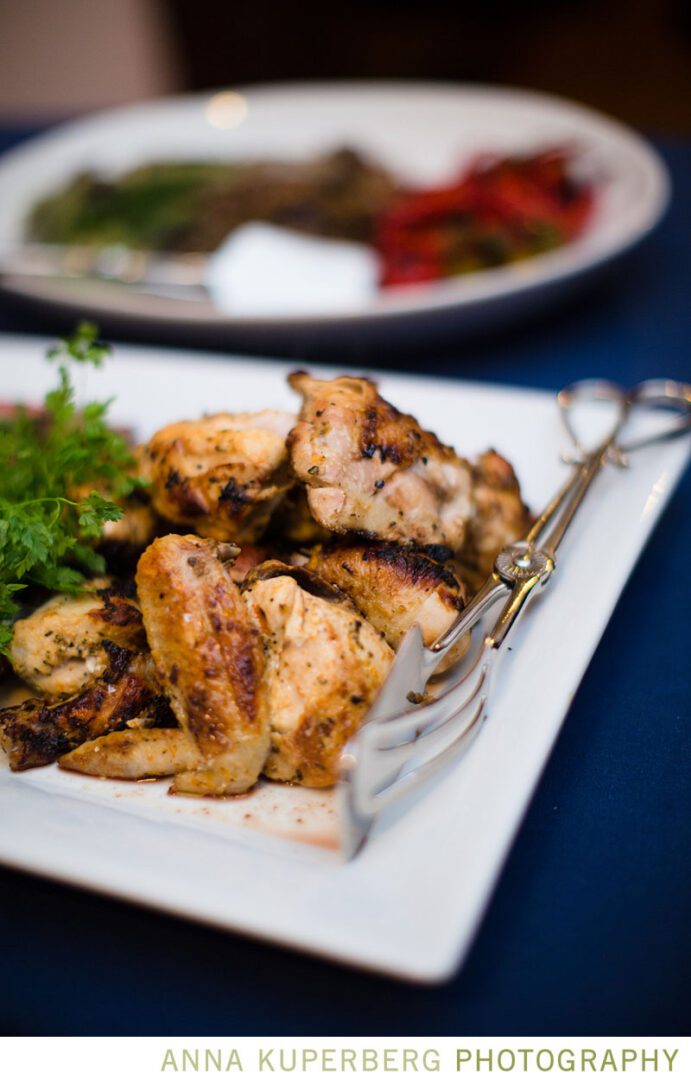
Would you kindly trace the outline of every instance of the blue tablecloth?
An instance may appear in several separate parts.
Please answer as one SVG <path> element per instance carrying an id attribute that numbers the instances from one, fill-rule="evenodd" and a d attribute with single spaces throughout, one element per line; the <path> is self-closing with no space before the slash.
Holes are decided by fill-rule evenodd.
<path id="1" fill-rule="evenodd" d="M 573 704 L 464 970 L 453 982 L 433 990 L 398 985 L 11 872 L 0 872 L 0 939 L 4 976 L 0 993 L 0 1030 L 23 1034 L 504 1034 L 689 1034 L 691 1027 L 691 764 L 689 577 L 691 530 L 691 476 L 686 476 L 632 577 Z M 655 374 L 691 380 L 690 333 L 691 144 L 659 143 L 676 183 L 672 208 L 656 234 L 610 280 L 561 309 L 490 339 L 384 357 L 393 366 L 453 376 L 552 388 L 585 376 L 604 376 L 629 384 Z M 0 329 L 51 332 L 51 319 L 1 302 Z M 0 131 L 1 149 L 31 132 Z"/>

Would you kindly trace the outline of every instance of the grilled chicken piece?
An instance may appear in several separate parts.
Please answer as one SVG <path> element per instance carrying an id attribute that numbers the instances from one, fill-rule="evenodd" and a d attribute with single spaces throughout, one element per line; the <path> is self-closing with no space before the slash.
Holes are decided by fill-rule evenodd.
<path id="1" fill-rule="evenodd" d="M 168 521 L 193 527 L 202 536 L 251 544 L 261 537 L 272 513 L 293 483 L 288 464 L 286 438 L 296 419 L 290 413 L 267 410 L 259 413 L 218 414 L 195 421 L 183 421 L 169 425 L 156 433 L 145 447 L 143 471 L 151 480 L 151 493 L 154 509 Z"/>
<path id="2" fill-rule="evenodd" d="M 469 530 L 467 541 L 461 553 L 462 558 L 478 569 L 483 577 L 490 573 L 497 553 L 505 546 L 521 536 L 529 526 L 531 518 L 529 510 L 522 500 L 520 487 L 513 469 L 509 462 L 492 449 L 479 457 L 473 468 L 473 498 L 475 506 L 475 514 Z"/>
<path id="3" fill-rule="evenodd" d="M 346 742 L 356 732 L 390 668 L 394 654 L 381 636 L 354 608 L 345 595 L 306 570 L 270 561 L 250 574 L 243 588 L 243 597 L 268 649 L 266 678 L 271 729 L 271 750 L 263 771 L 269 778 L 297 783 L 310 787 L 327 787 L 338 780 L 338 758 Z"/>
<path id="4" fill-rule="evenodd" d="M 136 780 L 167 776 L 195 768 L 198 763 L 199 753 L 187 733 L 178 728 L 141 728 L 116 731 L 85 743 L 60 758 L 58 763 L 60 768 L 87 774 L 115 779 Z"/>
<path id="5" fill-rule="evenodd" d="M 172 790 L 185 793 L 222 795 L 242 793 L 252 786 L 259 775 L 269 749 L 269 726 L 262 680 L 264 665 L 261 638 L 252 624 L 240 593 L 218 556 L 227 554 L 223 546 L 195 536 L 170 535 L 157 539 L 140 557 L 136 578 L 145 628 L 156 666 L 177 719 L 198 754 L 196 766 L 176 775 Z"/>
<path id="6" fill-rule="evenodd" d="M 291 374 L 289 381 L 305 398 L 299 420 L 288 438 L 292 466 L 299 479 L 306 485 L 311 513 L 322 526 L 336 533 L 356 533 L 372 538 L 419 545 L 443 545 L 455 551 L 465 540 L 468 522 L 473 513 L 470 466 L 411 417 L 402 414 L 378 395 L 376 384 L 364 378 L 340 377 L 330 381 L 319 381 L 302 372 Z"/>
<path id="7" fill-rule="evenodd" d="M 165 716 L 166 706 L 159 696 L 150 665 L 150 658 L 145 654 L 134 654 L 107 641 L 105 647 L 109 662 L 107 670 L 85 690 L 74 696 L 58 701 L 33 698 L 13 707 L 0 710 L 0 744 L 7 753 L 11 769 L 17 771 L 48 764 L 84 742 L 121 727 L 147 710 L 158 716 Z"/>
<path id="8" fill-rule="evenodd" d="M 110 661 L 104 642 L 111 641 L 124 648 L 135 650 L 143 649 L 146 643 L 141 616 L 135 602 L 127 598 L 107 579 L 97 579 L 89 584 L 88 591 L 76 596 L 59 595 L 51 598 L 27 617 L 15 623 L 9 658 L 15 673 L 39 693 L 55 696 L 74 694 L 104 673 Z"/>
<path id="9" fill-rule="evenodd" d="M 365 543 L 360 545 L 343 545 L 314 549 L 307 564 L 309 569 L 347 593 L 370 623 L 383 634 L 390 645 L 396 650 L 406 633 L 415 622 L 419 624 L 425 645 L 431 645 L 453 622 L 464 606 L 467 598 L 464 584 L 447 568 L 419 551 L 394 545 Z"/>

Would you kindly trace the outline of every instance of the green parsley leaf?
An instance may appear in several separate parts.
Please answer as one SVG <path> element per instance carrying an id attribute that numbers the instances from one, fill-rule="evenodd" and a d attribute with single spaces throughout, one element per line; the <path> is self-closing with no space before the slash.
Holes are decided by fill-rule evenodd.
<path id="1" fill-rule="evenodd" d="M 47 359 L 52 360 L 59 359 L 63 361 L 73 360 L 79 363 L 89 363 L 96 367 L 101 367 L 106 357 L 111 351 L 110 345 L 98 340 L 98 327 L 93 323 L 86 321 L 81 321 L 72 335 L 61 340 L 47 352 Z"/>
<path id="2" fill-rule="evenodd" d="M 133 474 L 134 460 L 125 438 L 106 424 L 110 402 L 92 402 L 78 410 L 69 371 L 71 361 L 101 366 L 109 347 L 97 341 L 98 329 L 90 323 L 81 323 L 74 334 L 49 351 L 48 359 L 60 359 L 57 386 L 45 396 L 43 411 L 35 416 L 20 407 L 11 419 L 0 423 L 0 652 L 7 652 L 11 643 L 13 621 L 21 610 L 16 593 L 32 587 L 67 593 L 79 592 L 86 577 L 102 573 L 106 566 L 103 557 L 93 548 L 106 522 L 118 520 L 124 512 L 117 502 L 142 484 Z"/>
<path id="3" fill-rule="evenodd" d="M 94 490 L 77 508 L 79 531 L 84 538 L 98 539 L 101 535 L 102 527 L 105 522 L 118 520 L 122 515 L 122 510 L 104 498 Z"/>

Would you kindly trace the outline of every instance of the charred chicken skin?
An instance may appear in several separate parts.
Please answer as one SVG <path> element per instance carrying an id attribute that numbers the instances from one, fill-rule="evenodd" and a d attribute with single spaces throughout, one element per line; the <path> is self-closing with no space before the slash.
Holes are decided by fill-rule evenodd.
<path id="1" fill-rule="evenodd" d="M 295 420 L 291 414 L 267 410 L 259 413 L 218 414 L 193 421 L 174 423 L 158 431 L 147 444 L 143 456 L 143 473 L 151 482 L 151 496 L 154 510 L 169 522 L 192 527 L 201 536 L 252 544 L 261 537 L 273 512 L 294 482 L 288 466 L 286 438 Z"/>
<path id="2" fill-rule="evenodd" d="M 271 727 L 271 748 L 263 771 L 268 778 L 323 788 L 338 780 L 338 760 L 345 743 L 358 730 L 392 663 L 393 652 L 378 632 L 363 618 L 344 594 L 303 569 L 290 567 L 277 562 L 268 562 L 249 575 L 242 591 L 250 614 L 268 649 L 266 679 Z"/>
<path id="3" fill-rule="evenodd" d="M 345 592 L 374 627 L 383 634 L 391 647 L 397 649 L 406 633 L 414 623 L 419 624 L 425 645 L 430 645 L 447 630 L 464 606 L 467 598 L 465 586 L 451 571 L 422 552 L 394 545 L 364 543 L 357 545 L 345 544 L 313 549 L 307 565 L 309 569 Z"/>
<path id="4" fill-rule="evenodd" d="M 73 696 L 63 699 L 32 698 L 12 707 L 0 710 L 0 744 L 8 755 L 10 767 L 17 771 L 51 763 L 79 745 L 123 726 L 130 721 L 148 712 L 151 716 L 150 722 L 165 718 L 168 711 L 165 702 L 159 697 L 146 654 L 134 654 L 107 641 L 105 647 L 109 661 L 107 669 L 88 688 Z"/>
<path id="5" fill-rule="evenodd" d="M 191 794 L 227 795 L 244 792 L 254 784 L 262 768 L 269 748 L 269 722 L 263 685 L 264 656 L 259 633 L 251 621 L 239 591 L 218 556 L 226 553 L 212 542 L 195 536 L 170 535 L 157 539 L 143 554 L 138 564 L 136 580 L 146 633 L 156 667 L 174 713 L 197 754 L 195 766 L 175 775 L 173 791 Z"/>
<path id="6" fill-rule="evenodd" d="M 310 511 L 319 524 L 336 534 L 355 533 L 369 538 L 419 545 L 443 545 L 454 551 L 462 546 L 473 510 L 470 466 L 432 434 L 422 429 L 415 419 L 401 413 L 379 395 L 375 383 L 363 378 L 342 377 L 323 382 L 300 372 L 289 377 L 290 385 L 302 394 L 304 401 L 299 420 L 288 438 L 293 471 L 306 486 Z"/>
<path id="7" fill-rule="evenodd" d="M 37 692 L 55 697 L 74 694 L 105 672 L 109 664 L 106 641 L 134 650 L 145 648 L 145 638 L 141 614 L 135 602 L 125 596 L 107 578 L 93 581 L 85 593 L 75 596 L 59 595 L 51 598 L 27 617 L 16 621 L 9 658 L 15 673 Z"/>

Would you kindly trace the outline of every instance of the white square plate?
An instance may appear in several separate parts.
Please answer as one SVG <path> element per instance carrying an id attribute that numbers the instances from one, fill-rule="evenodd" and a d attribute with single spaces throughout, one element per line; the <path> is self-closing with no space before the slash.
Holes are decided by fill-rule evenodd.
<path id="1" fill-rule="evenodd" d="M 336 812 L 331 798 L 268 784 L 256 796 L 217 803 L 165 797 L 166 784 L 125 785 L 60 773 L 55 766 L 15 775 L 0 761 L 0 858 L 7 864 L 349 963 L 417 981 L 436 982 L 454 973 L 466 952 L 572 698 L 630 572 L 688 459 L 688 441 L 641 452 L 629 472 L 611 471 L 600 477 L 563 549 L 553 585 L 520 626 L 499 671 L 489 719 L 466 757 L 436 780 L 405 814 L 382 822 L 354 862 L 345 865 L 332 850 Z M 513 460 L 528 502 L 539 508 L 564 476 L 558 455 L 565 444 L 551 393 L 412 377 L 380 375 L 382 393 L 464 454 L 472 455 L 492 445 Z M 80 372 L 89 397 L 117 397 L 111 416 L 145 436 L 165 422 L 209 411 L 296 407 L 284 377 L 293 365 L 239 358 L 228 360 L 167 350 L 120 347 L 103 371 Z M 56 376 L 43 359 L 43 342 L 7 337 L 0 339 L 0 399 L 38 402 Z M 271 814 L 280 801 L 281 829 L 271 828 Z M 298 834 L 312 843 L 295 843 Z"/>

